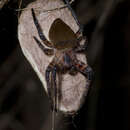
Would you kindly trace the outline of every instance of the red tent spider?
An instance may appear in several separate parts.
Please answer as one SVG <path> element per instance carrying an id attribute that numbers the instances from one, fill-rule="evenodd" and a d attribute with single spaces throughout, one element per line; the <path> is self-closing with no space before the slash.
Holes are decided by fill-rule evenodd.
<path id="1" fill-rule="evenodd" d="M 56 74 L 60 73 L 63 74 L 68 73 L 72 75 L 76 75 L 78 71 L 79 72 L 85 76 L 89 83 L 92 80 L 93 76 L 93 72 L 90 66 L 82 62 L 76 58 L 76 53 L 84 53 L 84 50 L 85 52 L 87 46 L 86 45 L 87 42 L 86 41 L 84 45 L 79 45 L 80 41 L 84 39 L 80 30 L 76 33 L 73 32 L 71 28 L 60 19 L 59 18 L 55 20 L 54 21 L 51 26 L 49 32 L 49 37 L 50 41 L 48 41 L 42 31 L 41 27 L 35 14 L 34 9 L 32 9 L 32 14 L 33 20 L 37 30 L 39 37 L 44 44 L 50 48 L 46 48 L 34 35 L 33 37 L 35 41 L 43 51 L 46 55 L 50 56 L 54 55 L 54 57 L 52 61 L 48 66 L 45 73 L 45 78 L 46 78 L 48 94 L 51 106 L 53 110 L 57 111 L 58 109 L 58 107 L 56 103 L 58 90 L 56 82 Z"/>

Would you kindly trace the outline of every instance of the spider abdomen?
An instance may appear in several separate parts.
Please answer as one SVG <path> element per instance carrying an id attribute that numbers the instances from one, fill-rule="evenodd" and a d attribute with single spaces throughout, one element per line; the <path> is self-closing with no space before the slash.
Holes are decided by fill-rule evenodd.
<path id="1" fill-rule="evenodd" d="M 76 35 L 71 28 L 60 19 L 59 18 L 55 20 L 54 21 L 51 26 L 49 32 L 49 38 L 55 48 L 58 49 L 72 48 L 76 46 L 77 42 L 77 38 Z"/>

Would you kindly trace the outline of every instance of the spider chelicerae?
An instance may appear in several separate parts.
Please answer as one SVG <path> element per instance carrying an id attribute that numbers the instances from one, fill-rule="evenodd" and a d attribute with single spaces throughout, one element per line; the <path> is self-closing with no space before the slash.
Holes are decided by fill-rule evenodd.
<path id="1" fill-rule="evenodd" d="M 57 96 L 58 90 L 56 80 L 56 76 L 58 73 L 62 74 L 69 73 L 69 74 L 74 76 L 75 75 L 79 72 L 85 76 L 88 82 L 89 82 L 92 80 L 93 76 L 93 72 L 90 66 L 77 59 L 76 54 L 79 53 L 84 53 L 86 49 L 87 46 L 86 45 L 87 41 L 85 41 L 84 45 L 80 45 L 80 42 L 85 38 L 82 34 L 80 30 L 75 33 L 74 33 L 72 29 L 59 18 L 56 19 L 52 24 L 49 31 L 49 40 L 51 41 L 48 41 L 42 31 L 41 27 L 35 14 L 34 9 L 32 9 L 32 14 L 33 20 L 37 30 L 39 37 L 44 44 L 43 44 L 34 36 L 33 37 L 35 41 L 38 45 L 43 51 L 46 55 L 50 56 L 54 55 L 54 57 L 52 61 L 48 66 L 46 70 L 45 75 L 47 86 L 48 94 L 50 102 L 51 105 L 53 110 L 57 111 L 58 109 L 58 107 L 56 103 L 57 101 Z M 45 44 L 46 46 L 50 48 L 46 48 L 44 45 Z"/>

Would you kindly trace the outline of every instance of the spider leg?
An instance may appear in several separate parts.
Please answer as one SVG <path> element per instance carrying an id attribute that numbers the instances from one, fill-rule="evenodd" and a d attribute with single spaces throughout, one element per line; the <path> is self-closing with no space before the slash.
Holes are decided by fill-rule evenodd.
<path id="1" fill-rule="evenodd" d="M 79 29 L 76 33 L 77 39 L 81 38 L 80 39 L 84 37 L 82 35 L 83 29 L 81 33 L 81 30 Z"/>
<path id="2" fill-rule="evenodd" d="M 74 47 L 74 51 L 78 53 L 80 53 L 85 52 L 88 46 L 87 42 L 88 43 L 89 42 L 85 39 L 87 38 L 83 36 L 84 37 L 80 37 L 78 40 L 78 44 L 79 43 L 83 40 L 85 40 L 84 44 L 82 45 L 79 44 L 75 49 Z"/>
<path id="3" fill-rule="evenodd" d="M 57 93 L 56 78 L 56 67 L 54 63 L 54 62 L 55 61 L 51 62 L 47 68 L 45 75 L 47 84 L 48 95 L 51 107 L 51 109 L 57 111 L 57 100 L 58 96 L 57 98 Z"/>
<path id="4" fill-rule="evenodd" d="M 68 0 L 65 0 L 65 4 L 66 3 L 68 7 L 71 12 L 71 13 L 75 20 L 80 29 L 79 30 L 80 34 L 81 33 L 83 32 L 83 28 L 80 24 L 75 13 L 71 7 L 71 6 Z"/>
<path id="5" fill-rule="evenodd" d="M 85 52 L 88 46 L 86 42 L 82 45 L 77 46 L 79 47 L 74 48 L 74 51 L 78 53 L 80 53 Z"/>
<path id="6" fill-rule="evenodd" d="M 44 43 L 45 45 L 49 47 L 53 47 L 52 44 L 48 41 L 43 33 L 40 25 L 37 18 L 36 17 L 35 13 L 33 8 L 31 9 L 32 13 L 33 20 L 37 30 L 38 34 L 40 38 Z"/>
<path id="7" fill-rule="evenodd" d="M 52 68 L 53 67 L 49 66 L 48 67 L 45 74 L 47 85 L 48 94 L 49 100 L 51 107 L 52 111 L 53 109 L 53 103 L 52 94 L 51 81 L 51 77 L 50 76 Z"/>
<path id="8" fill-rule="evenodd" d="M 83 36 L 83 35 L 80 31 L 79 29 L 76 33 L 77 39 L 79 44 L 83 39 L 85 41 L 83 45 L 78 44 L 80 45 L 74 49 L 76 53 L 77 52 L 84 52 L 86 50 L 88 46 L 87 47 L 88 40 L 86 36 Z"/>
<path id="9" fill-rule="evenodd" d="M 43 52 L 47 55 L 50 56 L 54 54 L 54 50 L 53 49 L 49 49 L 45 47 L 44 48 L 44 44 L 43 46 L 42 44 L 34 35 L 33 37 L 34 39 Z"/>
<path id="10" fill-rule="evenodd" d="M 56 82 L 56 74 L 57 68 L 55 66 L 52 70 L 52 76 L 53 86 L 54 92 L 54 96 L 53 103 L 54 101 L 53 106 L 54 104 L 53 108 L 57 113 L 58 103 L 58 97 L 57 93 L 58 95 L 58 90 Z"/>
<path id="11" fill-rule="evenodd" d="M 71 8 L 71 6 L 68 0 L 65 0 L 65 1 L 70 11 L 70 10 L 73 17 L 73 16 L 78 26 L 79 26 L 79 30 L 76 32 L 76 35 L 79 42 L 82 41 L 83 39 L 86 39 L 86 37 L 84 37 L 82 33 L 83 33 L 83 26 L 79 22 L 76 15 L 72 8 Z M 87 45 L 86 46 L 87 42 L 85 42 L 85 44 L 78 47 L 76 52 L 82 52 L 82 51 L 85 51 L 87 47 Z M 86 41 L 86 40 L 85 41 Z"/>
<path id="12" fill-rule="evenodd" d="M 76 60 L 76 62 L 74 64 L 75 68 L 76 66 L 77 71 L 79 71 L 81 73 L 90 81 L 93 79 L 94 75 L 94 73 L 91 67 L 88 65 L 78 60 Z"/>

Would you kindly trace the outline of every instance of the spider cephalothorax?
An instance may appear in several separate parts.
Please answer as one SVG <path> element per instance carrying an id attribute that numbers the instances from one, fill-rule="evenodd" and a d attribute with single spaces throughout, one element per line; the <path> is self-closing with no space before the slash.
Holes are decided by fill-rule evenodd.
<path id="1" fill-rule="evenodd" d="M 81 73 L 90 81 L 92 80 L 93 74 L 91 67 L 77 59 L 75 54 L 80 52 L 82 53 L 85 51 L 86 47 L 86 41 L 84 45 L 81 45 L 79 44 L 84 38 L 79 30 L 77 33 L 74 33 L 72 29 L 60 19 L 59 18 L 55 20 L 54 21 L 51 26 L 49 32 L 49 37 L 50 41 L 48 41 L 42 32 L 42 30 L 37 18 L 36 18 L 34 10 L 32 8 L 32 15 L 34 23 L 38 32 L 40 38 L 47 47 L 49 47 L 50 48 L 46 48 L 35 36 L 33 37 L 36 42 L 46 55 L 51 56 L 49 55 L 54 55 L 54 57 L 51 63 L 47 67 L 45 75 L 47 84 L 48 94 L 52 106 L 56 111 L 58 108 L 58 107 L 56 103 L 57 101 L 57 95 L 58 89 L 57 87 L 56 76 L 58 73 L 63 74 L 68 73 L 72 75 L 76 75 L 78 71 L 79 72 Z"/>

